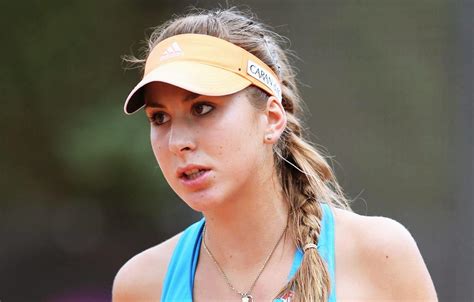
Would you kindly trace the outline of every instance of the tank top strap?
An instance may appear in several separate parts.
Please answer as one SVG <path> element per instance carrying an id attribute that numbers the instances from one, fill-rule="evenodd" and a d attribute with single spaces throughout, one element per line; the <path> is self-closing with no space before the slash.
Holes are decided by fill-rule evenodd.
<path id="1" fill-rule="evenodd" d="M 323 259 L 326 261 L 330 277 L 331 289 L 329 295 L 328 302 L 336 302 L 336 297 L 335 266 L 335 223 L 333 213 L 331 209 L 331 206 L 325 203 L 321 203 L 324 213 L 320 237 L 317 245 L 318 247 L 318 251 Z"/>
<path id="2" fill-rule="evenodd" d="M 201 234 L 204 226 L 205 221 L 204 218 L 188 227 L 182 234 L 175 248 L 168 266 L 167 272 L 163 283 L 161 301 L 192 301 L 192 297 L 194 284 L 194 278 L 198 260 L 200 247 L 202 238 Z"/>

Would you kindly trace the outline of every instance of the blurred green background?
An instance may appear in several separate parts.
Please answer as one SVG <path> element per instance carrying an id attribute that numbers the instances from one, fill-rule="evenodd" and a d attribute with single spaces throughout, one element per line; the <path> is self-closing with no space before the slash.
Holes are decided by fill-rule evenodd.
<path id="1" fill-rule="evenodd" d="M 168 187 L 153 156 L 148 139 L 148 124 L 143 112 L 127 118 L 122 111 L 124 98 L 141 77 L 137 70 L 125 71 L 120 56 L 137 52 L 150 27 L 158 25 L 191 5 L 206 8 L 227 5 L 225 1 L 164 1 L 133 0 L 31 1 L 5 1 L 0 4 L 1 57 L 0 168 L 0 301 L 110 301 L 113 278 L 119 268 L 133 255 L 175 234 L 201 216 L 187 208 Z M 230 5 L 249 7 L 264 21 L 291 40 L 291 47 L 301 59 L 294 62 L 299 71 L 302 93 L 307 103 L 306 124 L 314 141 L 325 147 L 334 158 L 334 167 L 341 183 L 350 197 L 355 199 L 353 210 L 363 215 L 391 217 L 406 226 L 416 240 L 431 274 L 441 301 L 474 301 L 473 168 L 473 1 L 424 0 L 270 1 L 228 1 Z"/>

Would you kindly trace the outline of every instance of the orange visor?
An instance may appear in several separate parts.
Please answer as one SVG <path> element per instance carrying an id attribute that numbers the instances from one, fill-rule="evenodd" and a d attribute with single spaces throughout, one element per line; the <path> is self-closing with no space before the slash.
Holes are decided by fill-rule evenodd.
<path id="1" fill-rule="evenodd" d="M 145 104 L 143 87 L 149 83 L 158 81 L 170 84 L 200 95 L 219 96 L 235 93 L 253 84 L 274 96 L 281 102 L 281 87 L 278 78 L 271 68 L 255 56 L 242 48 L 222 39 L 207 35 L 195 34 L 183 34 L 173 36 L 162 41 L 153 48 L 146 61 L 143 79 L 135 86 L 126 99 L 124 110 L 126 114 L 131 114 L 142 108 Z"/>

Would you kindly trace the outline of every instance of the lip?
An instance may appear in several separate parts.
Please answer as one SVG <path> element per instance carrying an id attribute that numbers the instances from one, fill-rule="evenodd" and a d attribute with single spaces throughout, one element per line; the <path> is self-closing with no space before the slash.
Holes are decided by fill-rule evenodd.
<path id="1" fill-rule="evenodd" d="M 176 172 L 176 176 L 181 179 L 182 178 L 184 173 L 191 170 L 195 169 L 204 170 L 211 170 L 209 169 L 211 168 L 200 165 L 194 164 L 190 164 L 183 167 L 179 167 Z"/>
<path id="2" fill-rule="evenodd" d="M 185 186 L 191 189 L 196 189 L 200 187 L 205 184 L 210 175 L 211 171 L 211 169 L 207 167 L 198 165 L 188 165 L 182 168 L 178 168 L 176 174 L 180 182 Z M 189 171 L 195 169 L 206 170 L 203 174 L 198 177 L 194 179 L 188 179 L 184 176 L 184 172 Z"/>

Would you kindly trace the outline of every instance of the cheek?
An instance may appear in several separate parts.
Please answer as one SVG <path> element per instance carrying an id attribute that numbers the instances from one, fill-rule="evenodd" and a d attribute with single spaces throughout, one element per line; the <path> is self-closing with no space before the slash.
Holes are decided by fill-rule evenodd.
<path id="1" fill-rule="evenodd" d="M 246 123 L 250 123 L 250 121 L 246 121 L 241 124 L 237 124 L 233 121 L 218 128 L 215 128 L 211 137 L 217 138 L 213 142 L 216 154 L 224 165 L 230 168 L 235 172 L 245 170 L 258 164 L 258 160 L 257 155 L 261 153 L 262 144 L 259 144 L 258 131 L 252 125 L 242 126 Z"/>
<path id="2" fill-rule="evenodd" d="M 151 146 L 156 160 L 162 170 L 167 168 L 168 167 L 162 165 L 167 164 L 165 163 L 170 162 L 166 160 L 166 152 L 164 152 L 166 149 L 166 144 L 165 146 L 166 141 L 163 137 L 159 137 L 156 132 L 156 131 L 151 130 L 150 138 Z"/>
<path id="3" fill-rule="evenodd" d="M 154 128 L 151 128 L 150 133 L 150 141 L 153 152 L 156 158 L 158 159 L 159 154 L 162 147 L 160 144 L 160 142 L 156 133 L 157 132 L 152 129 Z"/>

